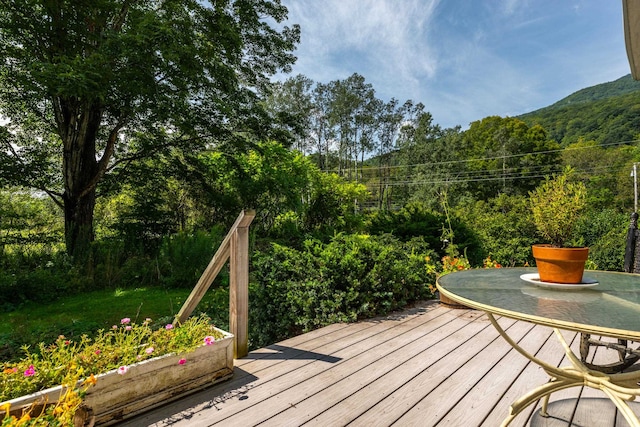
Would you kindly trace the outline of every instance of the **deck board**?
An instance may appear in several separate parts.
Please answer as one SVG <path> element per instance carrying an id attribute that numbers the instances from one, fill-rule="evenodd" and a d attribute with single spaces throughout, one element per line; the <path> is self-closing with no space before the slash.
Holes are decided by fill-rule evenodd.
<path id="1" fill-rule="evenodd" d="M 122 427 L 157 426 L 199 427 L 210 426 L 392 426 L 498 426 L 507 415 L 512 402 L 532 388 L 549 380 L 546 373 L 510 347 L 499 335 L 482 312 L 465 309 L 452 309 L 431 301 L 392 316 L 349 324 L 336 324 L 307 333 L 252 352 L 246 357 L 235 361 L 234 378 L 118 424 Z M 599 391 L 576 387 L 553 394 L 549 406 L 551 418 L 539 416 L 540 404 L 533 405 L 517 417 L 511 425 L 549 427 L 573 425 L 623 427 L 627 425 L 615 408 Z M 500 317 L 497 322 L 525 349 L 551 364 L 562 366 L 568 363 L 551 329 Z M 564 332 L 564 336 L 575 351 L 579 342 L 579 334 Z M 639 403 L 633 403 L 635 412 L 640 414 Z M 605 356 L 595 353 L 595 361 Z"/>
<path id="2" fill-rule="evenodd" d="M 505 388 L 514 383 L 514 376 L 522 372 L 530 362 L 517 352 L 509 351 L 497 362 L 492 364 L 490 360 L 485 361 L 489 369 L 483 377 L 469 388 L 467 392 L 450 410 L 440 424 L 445 425 L 463 425 L 470 411 L 483 419 L 488 418 L 495 407 L 499 408 L 498 412 L 488 425 L 497 425 L 508 415 L 508 404 L 497 405 L 502 399 L 505 392 Z M 528 348 L 539 348 L 543 346 L 550 334 L 548 330 L 520 323 L 529 327 L 518 344 Z M 525 389 L 518 391 L 518 395 L 524 394 Z M 515 337 L 510 330 L 508 331 L 514 339 Z"/>

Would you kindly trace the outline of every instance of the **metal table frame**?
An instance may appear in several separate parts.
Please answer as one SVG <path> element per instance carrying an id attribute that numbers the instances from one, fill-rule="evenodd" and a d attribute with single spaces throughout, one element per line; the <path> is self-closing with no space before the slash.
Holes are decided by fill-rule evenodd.
<path id="1" fill-rule="evenodd" d="M 515 417 L 530 405 L 543 398 L 541 416 L 549 416 L 547 410 L 550 395 L 554 392 L 576 386 L 586 386 L 601 390 L 615 405 L 630 425 L 634 427 L 640 427 L 640 421 L 626 402 L 634 400 L 640 393 L 640 370 L 624 373 L 607 374 L 588 368 L 570 348 L 559 329 L 566 329 L 578 332 L 590 333 L 607 332 L 602 334 L 618 338 L 631 339 L 640 335 L 640 331 L 623 331 L 618 335 L 612 333 L 611 329 L 558 320 L 547 317 L 539 317 L 485 304 L 458 295 L 442 286 L 440 282 L 442 278 L 438 280 L 437 287 L 442 294 L 458 303 L 484 311 L 499 334 L 517 351 L 528 359 L 541 367 L 551 377 L 548 382 L 535 388 L 511 404 L 509 416 L 502 422 L 502 427 L 508 426 Z M 571 365 L 563 367 L 557 367 L 549 364 L 526 351 L 513 340 L 496 321 L 494 315 L 504 316 L 529 322 L 553 327 L 555 335 L 563 347 Z M 638 276 L 638 289 L 640 292 L 640 276 Z M 460 273 L 450 273 L 454 275 Z"/>

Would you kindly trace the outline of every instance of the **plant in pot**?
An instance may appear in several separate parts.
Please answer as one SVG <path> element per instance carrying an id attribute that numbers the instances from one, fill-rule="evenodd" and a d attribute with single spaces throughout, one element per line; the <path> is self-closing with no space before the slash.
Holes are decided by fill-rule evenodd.
<path id="1" fill-rule="evenodd" d="M 571 246 L 571 239 L 573 227 L 586 205 L 586 188 L 583 182 L 571 182 L 572 169 L 568 168 L 561 174 L 548 179 L 529 194 L 530 207 L 533 215 L 533 221 L 540 234 L 549 243 L 532 245 L 532 249 L 541 282 L 577 284 L 582 282 L 585 263 L 588 257 L 588 248 Z"/>

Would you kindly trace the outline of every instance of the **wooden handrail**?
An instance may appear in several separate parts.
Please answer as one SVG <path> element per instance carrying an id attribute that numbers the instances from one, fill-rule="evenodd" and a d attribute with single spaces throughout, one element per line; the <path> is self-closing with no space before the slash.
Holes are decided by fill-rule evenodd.
<path id="1" fill-rule="evenodd" d="M 234 357 L 239 358 L 248 355 L 248 308 L 249 236 L 248 229 L 256 214 L 255 210 L 243 210 L 238 217 L 225 237 L 187 299 L 174 319 L 174 325 L 182 323 L 190 316 L 228 259 L 230 260 L 229 324 L 231 332 L 234 336 Z"/>

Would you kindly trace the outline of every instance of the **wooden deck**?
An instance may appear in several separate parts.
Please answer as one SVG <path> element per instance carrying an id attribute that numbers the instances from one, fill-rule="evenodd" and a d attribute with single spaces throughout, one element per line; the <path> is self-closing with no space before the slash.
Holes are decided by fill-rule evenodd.
<path id="1" fill-rule="evenodd" d="M 544 372 L 511 348 L 498 334 L 482 312 L 463 309 L 450 309 L 432 301 L 393 316 L 351 324 L 336 324 L 251 352 L 247 357 L 237 360 L 234 377 L 227 382 L 211 387 L 120 424 L 120 426 L 297 426 L 301 425 L 316 426 L 498 426 L 507 415 L 512 401 L 548 379 Z M 511 426 L 603 426 L 620 427 L 628 425 L 610 401 L 596 390 L 573 388 L 552 395 L 549 410 L 551 417 L 545 419 L 539 415 L 540 405 L 529 408 L 513 422 Z M 503 318 L 498 321 L 520 345 L 543 360 L 565 366 L 564 354 L 551 329 Z M 564 337 L 575 346 L 577 334 L 566 332 Z M 635 412 L 640 414 L 639 403 L 633 403 Z"/>

